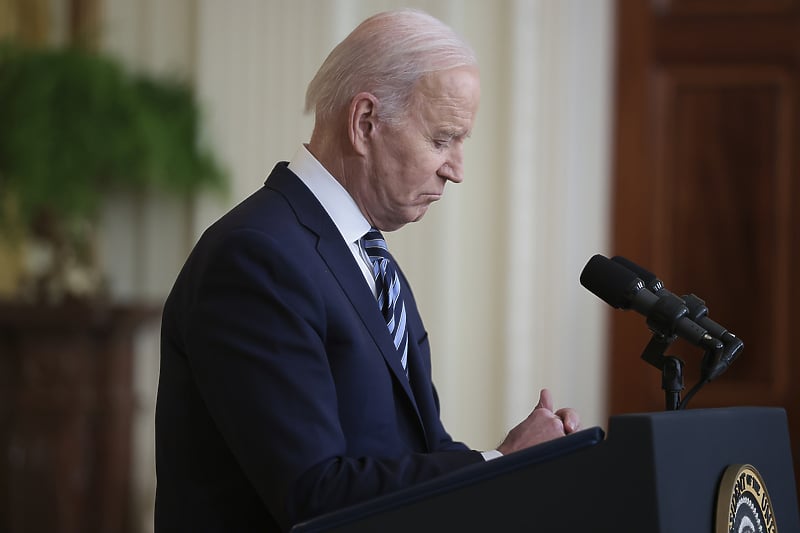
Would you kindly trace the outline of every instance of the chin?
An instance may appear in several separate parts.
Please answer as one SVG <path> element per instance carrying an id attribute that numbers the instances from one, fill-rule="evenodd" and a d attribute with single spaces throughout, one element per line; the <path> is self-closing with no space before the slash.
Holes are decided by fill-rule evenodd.
<path id="1" fill-rule="evenodd" d="M 427 212 L 428 208 L 426 207 L 425 207 L 418 213 L 416 217 L 411 220 L 411 222 L 416 222 L 422 219 Z"/>

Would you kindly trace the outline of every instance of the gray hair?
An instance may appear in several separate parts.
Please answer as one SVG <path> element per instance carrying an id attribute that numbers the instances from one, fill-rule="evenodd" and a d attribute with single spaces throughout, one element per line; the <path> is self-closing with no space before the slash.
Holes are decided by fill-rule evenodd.
<path id="1" fill-rule="evenodd" d="M 317 121 L 329 120 L 337 113 L 349 105 L 351 98 L 362 91 L 372 93 L 380 103 L 377 114 L 380 119 L 393 124 L 400 122 L 408 109 L 416 83 L 427 74 L 459 67 L 477 65 L 476 53 L 451 28 L 429 14 L 414 9 L 401 9 L 377 14 L 365 20 L 332 50 L 309 85 L 306 94 L 306 113 L 315 112 Z"/>

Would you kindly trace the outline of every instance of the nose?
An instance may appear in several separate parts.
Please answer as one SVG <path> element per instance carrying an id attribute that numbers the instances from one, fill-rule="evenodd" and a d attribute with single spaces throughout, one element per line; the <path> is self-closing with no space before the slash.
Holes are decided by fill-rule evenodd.
<path id="1" fill-rule="evenodd" d="M 455 183 L 459 183 L 463 181 L 463 153 L 461 147 L 457 146 L 450 151 L 448 157 L 438 170 L 437 174 L 441 177 L 447 180 Z"/>

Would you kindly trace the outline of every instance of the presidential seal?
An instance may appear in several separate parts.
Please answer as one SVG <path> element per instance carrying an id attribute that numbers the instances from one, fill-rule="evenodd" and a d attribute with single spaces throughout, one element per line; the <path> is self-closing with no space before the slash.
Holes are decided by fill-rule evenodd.
<path id="1" fill-rule="evenodd" d="M 765 484 L 758 471 L 752 465 L 732 465 L 727 468 L 722 477 L 717 499 L 716 528 L 716 533 L 777 533 L 778 531 L 771 501 Z"/>

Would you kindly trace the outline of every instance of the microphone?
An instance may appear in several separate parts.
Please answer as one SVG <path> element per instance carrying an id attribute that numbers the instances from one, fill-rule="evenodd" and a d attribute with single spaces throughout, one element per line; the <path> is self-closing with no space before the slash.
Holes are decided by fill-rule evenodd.
<path id="1" fill-rule="evenodd" d="M 711 371 L 711 375 L 715 377 L 724 372 L 739 355 L 743 349 L 744 343 L 724 327 L 711 319 L 707 316 L 709 311 L 703 300 L 693 294 L 689 294 L 681 298 L 688 310 L 688 317 L 707 331 L 709 335 L 721 341 L 725 347 L 719 360 Z M 680 300 L 680 298 L 666 289 L 662 281 L 653 273 L 631 261 L 621 256 L 615 256 L 610 260 L 629 270 L 632 274 L 641 278 L 648 289 L 658 296 Z"/>
<path id="2" fill-rule="evenodd" d="M 708 317 L 708 309 L 705 305 L 705 302 L 697 296 L 691 294 L 683 297 L 684 304 L 686 305 L 689 312 L 689 318 L 691 319 L 707 330 L 710 335 L 721 340 L 735 336 L 725 328 Z M 678 298 L 678 297 L 666 289 L 662 281 L 653 273 L 622 256 L 615 256 L 610 259 L 623 266 L 629 270 L 644 281 L 646 287 L 655 294 L 660 297 L 664 296 Z"/>
<path id="3" fill-rule="evenodd" d="M 721 348 L 721 342 L 709 334 L 707 329 L 689 318 L 689 310 L 682 300 L 670 294 L 658 296 L 645 286 L 645 282 L 630 270 L 622 265 L 607 258 L 600 253 L 591 258 L 582 271 L 580 281 L 584 287 L 613 307 L 626 310 L 631 309 L 645 316 L 647 324 L 651 331 L 664 337 L 677 336 L 705 349 L 714 350 Z"/>

